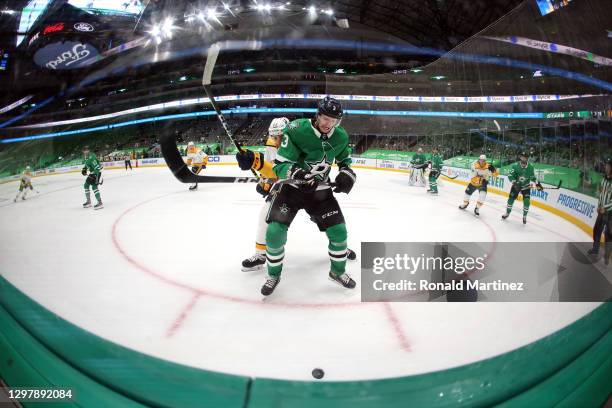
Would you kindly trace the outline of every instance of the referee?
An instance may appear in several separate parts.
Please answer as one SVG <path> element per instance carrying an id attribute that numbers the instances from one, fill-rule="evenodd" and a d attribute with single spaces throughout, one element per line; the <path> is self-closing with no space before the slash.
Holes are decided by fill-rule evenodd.
<path id="1" fill-rule="evenodd" d="M 600 246 L 601 236 L 605 229 L 605 241 L 606 241 L 604 257 L 605 264 L 608 265 L 610 260 L 610 254 L 612 251 L 612 159 L 608 157 L 605 161 L 605 172 L 604 177 L 601 181 L 599 189 L 598 214 L 593 230 L 593 248 L 587 252 L 592 255 L 598 255 Z"/>

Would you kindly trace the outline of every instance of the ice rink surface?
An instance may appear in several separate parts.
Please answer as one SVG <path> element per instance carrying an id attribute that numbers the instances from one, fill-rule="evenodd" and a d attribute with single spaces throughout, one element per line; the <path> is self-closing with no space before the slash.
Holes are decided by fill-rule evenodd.
<path id="1" fill-rule="evenodd" d="M 40 193 L 29 194 L 27 201 L 12 203 L 18 187 L 16 182 L 0 185 L 0 273 L 24 293 L 63 318 L 103 338 L 144 353 L 183 364 L 232 374 L 287 379 L 312 380 L 311 372 L 316 366 L 325 369 L 325 380 L 372 379 L 436 371 L 498 355 L 534 341 L 569 324 L 595 308 L 597 303 L 360 303 L 359 285 L 353 292 L 328 281 L 327 238 L 300 212 L 289 231 L 283 278 L 273 295 L 264 301 L 259 292 L 265 272 L 240 272 L 241 260 L 253 254 L 257 216 L 263 203 L 253 184 L 203 184 L 193 193 L 165 168 L 128 170 L 106 170 L 102 190 L 104 210 L 82 209 L 84 178 L 78 173 L 34 178 L 33 183 Z M 408 176 L 402 173 L 357 169 L 358 181 L 350 195 L 338 195 L 349 233 L 349 246 L 359 254 L 361 241 L 454 241 L 523 242 L 590 241 L 590 236 L 565 220 L 532 205 L 527 226 L 521 223 L 522 203 L 517 202 L 509 221 L 500 221 L 506 199 L 491 193 L 478 219 L 472 212 L 476 195 L 467 211 L 458 210 L 465 187 L 441 179 L 439 197 L 428 196 L 424 188 L 408 186 Z M 210 166 L 206 174 L 246 175 L 234 166 Z M 348 270 L 359 283 L 360 260 L 348 264 Z"/>

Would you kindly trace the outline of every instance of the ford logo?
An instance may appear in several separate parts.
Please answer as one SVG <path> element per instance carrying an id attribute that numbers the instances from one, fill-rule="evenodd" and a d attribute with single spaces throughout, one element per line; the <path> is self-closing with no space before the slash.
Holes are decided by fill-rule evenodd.
<path id="1" fill-rule="evenodd" d="M 94 27 L 91 24 L 83 22 L 79 22 L 79 23 L 74 24 L 74 29 L 78 31 L 86 32 L 90 32 L 94 31 Z"/>

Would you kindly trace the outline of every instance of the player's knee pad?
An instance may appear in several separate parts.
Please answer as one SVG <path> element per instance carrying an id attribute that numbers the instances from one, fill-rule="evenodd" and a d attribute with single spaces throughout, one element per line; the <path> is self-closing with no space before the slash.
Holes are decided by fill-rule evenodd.
<path id="1" fill-rule="evenodd" d="M 478 201 L 482 203 L 484 203 L 486 199 L 487 193 L 487 191 L 480 190 L 479 192 L 479 196 Z"/>
<path id="2" fill-rule="evenodd" d="M 326 229 L 326 234 L 330 242 L 337 243 L 341 243 L 347 241 L 347 231 L 345 223 L 341 223 L 330 227 Z"/>
<path id="3" fill-rule="evenodd" d="M 273 248 L 278 248 L 282 247 L 286 243 L 288 226 L 277 222 L 272 222 L 268 224 L 266 232 L 266 243 L 268 247 Z"/>

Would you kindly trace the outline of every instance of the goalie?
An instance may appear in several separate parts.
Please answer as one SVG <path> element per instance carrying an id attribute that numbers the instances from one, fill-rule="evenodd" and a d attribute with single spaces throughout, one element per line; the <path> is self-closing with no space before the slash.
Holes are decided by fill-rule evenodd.
<path id="1" fill-rule="evenodd" d="M 479 211 L 486 199 L 488 180 L 490 176 L 496 176 L 499 174 L 497 170 L 493 165 L 488 163 L 484 154 L 482 154 L 477 161 L 472 164 L 471 169 L 471 177 L 470 182 L 466 188 L 463 203 L 458 208 L 463 210 L 468 207 L 471 196 L 476 190 L 479 194 L 474 210 L 474 214 L 478 216 L 480 215 Z"/>
<path id="2" fill-rule="evenodd" d="M 423 153 L 423 148 L 418 148 L 417 152 L 412 158 L 411 162 L 410 162 L 412 169 L 409 180 L 409 185 L 413 185 L 417 184 L 423 187 L 426 185 L 425 174 L 425 169 L 429 166 Z"/>
<path id="3" fill-rule="evenodd" d="M 194 142 L 189 142 L 187 146 L 187 159 L 186 164 L 191 167 L 192 172 L 197 175 L 204 169 L 205 169 L 208 163 L 208 155 L 204 151 L 199 148 L 195 146 Z M 197 180 L 194 184 L 188 188 L 192 191 L 197 189 L 198 185 Z"/>
<path id="4" fill-rule="evenodd" d="M 248 150 L 241 151 L 236 155 L 239 165 L 243 171 L 251 169 L 258 171 L 261 176 L 255 190 L 265 198 L 265 202 L 260 211 L 258 221 L 255 244 L 255 254 L 252 256 L 242 261 L 242 271 L 248 272 L 262 269 L 266 262 L 266 233 L 267 227 L 266 218 L 270 208 L 271 199 L 270 194 L 272 186 L 278 179 L 273 169 L 284 128 L 290 123 L 289 119 L 285 117 L 273 119 L 268 130 L 268 138 L 265 145 L 265 151 L 263 156 L 259 153 Z M 354 251 L 347 249 L 347 258 L 351 260 L 356 260 L 356 255 Z"/>

